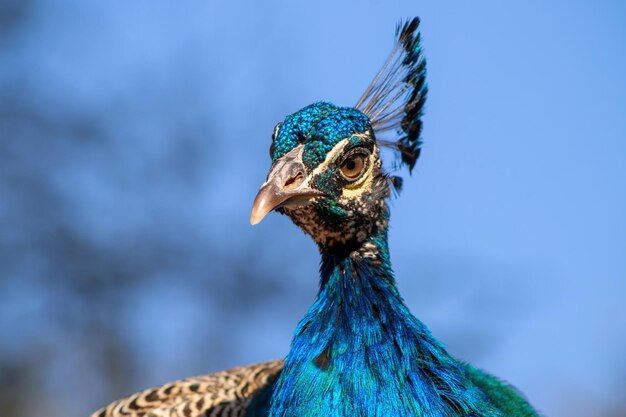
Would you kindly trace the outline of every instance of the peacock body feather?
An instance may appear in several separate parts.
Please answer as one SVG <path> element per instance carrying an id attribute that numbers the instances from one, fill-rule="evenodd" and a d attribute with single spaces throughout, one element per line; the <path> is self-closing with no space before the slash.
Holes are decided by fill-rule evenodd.
<path id="1" fill-rule="evenodd" d="M 271 416 L 428 416 L 477 415 L 502 416 L 489 399 L 469 378 L 462 364 L 451 357 L 423 324 L 412 315 L 404 304 L 396 288 L 389 261 L 386 231 L 381 231 L 364 245 L 366 252 L 355 252 L 346 257 L 323 255 L 321 271 L 321 290 L 318 298 L 299 325 L 272 398 Z"/>
<path id="2" fill-rule="evenodd" d="M 414 19 L 398 26 L 396 48 L 355 107 L 342 107 L 326 102 L 314 103 L 289 116 L 274 129 L 270 151 L 272 167 L 254 202 L 251 221 L 254 225 L 274 209 L 287 216 L 316 242 L 321 253 L 320 290 L 316 300 L 296 329 L 290 351 L 284 361 L 266 363 L 182 381 L 146 391 L 117 402 L 95 413 L 93 417 L 134 416 L 235 416 L 260 417 L 365 416 L 369 417 L 396 416 L 443 417 L 448 416 L 532 417 L 538 415 L 515 389 L 495 378 L 452 357 L 420 321 L 411 314 L 398 292 L 391 266 L 387 236 L 389 217 L 387 202 L 393 188 L 399 190 L 401 180 L 384 172 L 379 148 L 388 147 L 396 151 L 401 164 L 412 170 L 420 154 L 423 106 L 427 95 L 426 72 L 418 31 L 419 19 Z"/>

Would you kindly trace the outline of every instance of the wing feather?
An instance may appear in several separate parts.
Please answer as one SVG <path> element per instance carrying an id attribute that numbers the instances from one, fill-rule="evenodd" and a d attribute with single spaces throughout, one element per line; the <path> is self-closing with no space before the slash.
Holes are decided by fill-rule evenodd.
<path id="1" fill-rule="evenodd" d="M 90 417 L 197 417 L 201 416 L 222 417 L 242 417 L 255 397 L 256 393 L 273 383 L 282 369 L 283 360 L 236 368 L 217 373 L 185 379 L 148 389 L 117 401 L 93 413 Z"/>

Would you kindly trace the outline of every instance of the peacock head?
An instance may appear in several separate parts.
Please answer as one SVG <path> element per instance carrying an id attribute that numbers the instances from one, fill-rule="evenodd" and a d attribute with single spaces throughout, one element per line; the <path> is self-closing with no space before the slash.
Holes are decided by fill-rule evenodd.
<path id="1" fill-rule="evenodd" d="M 361 243 L 376 230 L 385 226 L 387 220 L 385 199 L 389 194 L 388 178 L 383 172 L 373 129 L 367 116 L 355 108 L 339 107 L 329 103 L 320 102 L 308 106 L 289 116 L 275 128 L 270 152 L 272 167 L 266 181 L 257 195 L 251 217 L 251 223 L 256 224 L 270 211 L 274 209 L 289 216 L 293 222 L 313 238 L 322 249 Z"/>
<path id="2" fill-rule="evenodd" d="M 414 19 L 398 27 L 396 46 L 390 58 L 355 107 L 341 107 L 325 102 L 314 103 L 289 116 L 275 127 L 270 150 L 272 165 L 267 178 L 256 196 L 251 215 L 251 224 L 258 224 L 272 209 L 285 214 L 317 243 L 323 252 L 356 249 L 375 234 L 386 229 L 389 216 L 386 201 L 392 185 L 399 189 L 400 179 L 386 174 L 383 169 L 379 151 L 380 146 L 392 147 L 411 171 L 420 153 L 421 116 L 427 90 L 425 79 L 425 62 L 422 58 L 417 29 L 420 20 Z M 387 141 L 383 136 L 390 131 L 396 138 Z"/>

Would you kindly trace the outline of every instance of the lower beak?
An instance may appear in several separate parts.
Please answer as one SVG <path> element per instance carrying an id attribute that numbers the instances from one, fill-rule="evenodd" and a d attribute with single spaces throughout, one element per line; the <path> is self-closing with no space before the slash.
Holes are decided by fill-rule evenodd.
<path id="1" fill-rule="evenodd" d="M 320 195 L 319 192 L 309 187 L 303 163 L 301 161 L 299 147 L 285 155 L 275 163 L 270 172 L 267 180 L 261 187 L 254 201 L 251 214 L 250 221 L 252 225 L 256 225 L 271 211 L 277 208 L 285 206 L 302 206 L 310 203 L 312 199 Z"/>

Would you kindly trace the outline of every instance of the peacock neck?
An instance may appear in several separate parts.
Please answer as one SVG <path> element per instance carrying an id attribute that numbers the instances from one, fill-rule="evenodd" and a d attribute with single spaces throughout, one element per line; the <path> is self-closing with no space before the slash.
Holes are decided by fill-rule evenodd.
<path id="1" fill-rule="evenodd" d="M 399 294 L 393 279 L 385 230 L 369 239 L 356 250 L 341 255 L 327 253 L 322 255 L 320 290 L 317 299 L 297 327 L 290 351 L 272 397 L 270 416 L 423 416 L 464 415 L 451 410 L 471 410 L 470 399 L 464 403 L 465 375 L 460 363 L 451 358 L 437 340 L 433 338 L 425 326 L 410 313 Z"/>
<path id="2" fill-rule="evenodd" d="M 383 230 L 350 251 L 337 251 L 330 253 L 322 253 L 320 272 L 320 290 L 316 301 L 301 324 L 320 319 L 328 319 L 327 326 L 324 332 L 338 339 L 342 336 L 348 336 L 354 342 L 367 341 L 371 336 L 368 331 L 379 333 L 376 337 L 383 339 L 385 335 L 381 332 L 391 318 L 399 325 L 405 325 L 407 320 L 415 320 L 406 308 L 396 286 L 392 271 L 387 240 L 387 231 Z M 328 346 L 340 342 L 333 339 Z"/>

